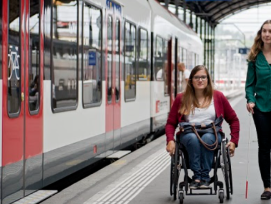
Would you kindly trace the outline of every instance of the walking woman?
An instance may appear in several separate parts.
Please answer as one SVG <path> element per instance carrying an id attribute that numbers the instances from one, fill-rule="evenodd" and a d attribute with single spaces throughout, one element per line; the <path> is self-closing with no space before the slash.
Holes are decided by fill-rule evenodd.
<path id="1" fill-rule="evenodd" d="M 249 59 L 245 91 L 246 89 L 247 109 L 248 111 L 253 114 L 253 117 L 256 128 L 258 139 L 258 156 L 260 172 L 264 187 L 264 191 L 261 195 L 261 199 L 267 200 L 271 198 L 270 185 L 270 161 L 271 139 L 271 20 L 268 20 L 263 23 L 255 38 L 254 43 L 249 54 L 248 61 Z"/>

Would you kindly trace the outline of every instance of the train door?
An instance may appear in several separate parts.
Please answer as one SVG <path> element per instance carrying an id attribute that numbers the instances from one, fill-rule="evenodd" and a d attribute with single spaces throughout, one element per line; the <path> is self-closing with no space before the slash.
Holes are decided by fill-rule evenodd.
<path id="1" fill-rule="evenodd" d="M 106 116 L 105 114 L 106 122 L 106 148 L 111 154 L 120 144 L 120 115 L 121 99 L 120 101 L 121 94 L 120 83 L 121 79 L 120 77 L 121 69 L 120 56 L 121 52 L 120 45 L 121 34 L 120 30 L 121 22 L 121 6 L 114 2 L 109 0 L 107 0 L 106 17 L 107 27 L 106 36 L 106 61 L 105 65 L 106 69 L 106 76 Z"/>
<path id="2" fill-rule="evenodd" d="M 169 88 L 168 91 L 170 99 L 170 107 L 172 106 L 175 98 L 174 94 L 175 90 L 174 83 L 175 80 L 174 71 L 174 53 L 173 47 L 174 49 L 174 44 L 172 38 L 168 41 L 168 52 L 167 50 L 168 55 L 167 56 L 168 66 L 167 71 L 168 69 L 168 80 L 167 84 Z"/>
<path id="3" fill-rule="evenodd" d="M 29 194 L 42 187 L 42 143 L 43 139 L 42 90 L 42 70 L 41 65 L 43 61 L 41 53 L 42 47 L 40 29 L 40 19 L 43 15 L 38 11 L 42 11 L 43 0 L 39 1 L 31 0 L 3 0 L 3 24 L 2 37 L 2 54 L 3 58 L 2 63 L 2 79 L 3 84 L 2 89 L 3 96 L 2 101 L 2 197 L 2 203 L 9 203 Z"/>

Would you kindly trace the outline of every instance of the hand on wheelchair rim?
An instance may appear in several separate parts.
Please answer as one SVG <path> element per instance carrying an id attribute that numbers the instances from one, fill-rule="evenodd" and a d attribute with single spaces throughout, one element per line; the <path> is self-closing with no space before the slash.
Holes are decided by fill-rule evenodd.
<path id="1" fill-rule="evenodd" d="M 234 156 L 235 148 L 236 147 L 235 143 L 231 142 L 228 142 L 226 146 L 226 148 L 229 148 L 230 157 L 233 157 Z"/>
<path id="2" fill-rule="evenodd" d="M 167 152 L 169 152 L 169 155 L 172 156 L 174 155 L 175 151 L 175 143 L 172 139 L 171 141 L 169 141 L 166 148 Z"/>

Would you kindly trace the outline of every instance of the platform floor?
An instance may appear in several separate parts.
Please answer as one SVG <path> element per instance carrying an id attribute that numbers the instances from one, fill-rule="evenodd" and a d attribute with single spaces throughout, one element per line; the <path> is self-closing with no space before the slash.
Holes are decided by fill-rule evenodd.
<path id="1" fill-rule="evenodd" d="M 166 144 L 165 136 L 163 136 L 117 161 L 64 190 L 43 202 L 43 204 L 122 204 L 166 204 L 179 203 L 179 200 L 174 201 L 169 192 L 170 178 L 170 158 L 165 150 Z M 237 114 L 240 120 L 241 129 L 239 146 L 236 150 L 235 155 L 232 159 L 233 187 L 233 194 L 230 200 L 224 200 L 224 203 L 237 204 L 243 203 L 250 204 L 262 204 L 270 201 L 260 201 L 260 196 L 263 191 L 263 187 L 258 166 L 257 151 L 257 140 L 255 126 L 251 117 L 251 135 L 250 140 L 249 163 L 247 162 L 249 126 L 249 115 L 245 108 L 246 102 L 243 94 L 237 97 L 231 98 L 230 102 Z M 184 204 L 194 204 L 219 203 L 218 195 L 208 195 L 200 196 L 185 196 Z M 248 199 L 245 199 L 247 163 L 249 167 L 248 178 Z M 229 136 L 229 129 L 227 123 L 223 122 L 223 131 Z M 218 169 L 219 179 L 223 181 L 223 177 L 221 173 L 221 169 Z"/>

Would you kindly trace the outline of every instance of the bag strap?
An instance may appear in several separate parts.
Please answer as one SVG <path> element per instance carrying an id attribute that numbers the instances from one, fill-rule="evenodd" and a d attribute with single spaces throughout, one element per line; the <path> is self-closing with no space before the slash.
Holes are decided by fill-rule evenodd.
<path id="1" fill-rule="evenodd" d="M 217 148 L 218 144 L 218 139 L 217 132 L 215 128 L 215 124 L 213 122 L 212 124 L 212 128 L 214 131 L 215 137 L 215 141 L 214 143 L 210 145 L 204 142 L 199 135 L 194 125 L 192 125 L 192 129 L 194 133 L 195 133 L 199 140 L 205 148 L 211 151 L 213 151 Z M 215 146 L 215 147 L 212 146 L 216 145 Z M 212 147 L 214 148 L 211 148 Z"/>

